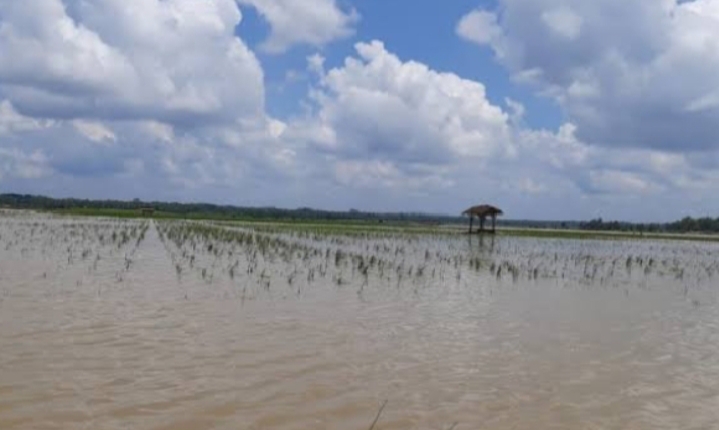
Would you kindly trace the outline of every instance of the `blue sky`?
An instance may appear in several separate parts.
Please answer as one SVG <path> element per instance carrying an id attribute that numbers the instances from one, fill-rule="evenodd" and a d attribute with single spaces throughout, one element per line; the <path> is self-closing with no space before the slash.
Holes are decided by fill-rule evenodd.
<path id="1" fill-rule="evenodd" d="M 329 67 L 340 66 L 357 41 L 382 40 L 390 51 L 402 58 L 421 62 L 437 70 L 455 73 L 465 78 L 482 82 L 487 88 L 488 97 L 494 104 L 503 104 L 506 97 L 521 101 L 529 109 L 525 119 L 528 126 L 557 128 L 562 123 L 562 112 L 550 99 L 536 95 L 530 88 L 512 84 L 508 72 L 495 61 L 492 49 L 479 49 L 476 45 L 458 38 L 455 29 L 456 24 L 468 11 L 478 8 L 494 9 L 498 6 L 494 1 L 461 0 L 443 3 L 438 1 L 424 0 L 413 2 L 409 9 L 406 2 L 393 2 L 377 0 L 365 0 L 360 3 L 344 2 L 339 3 L 344 9 L 355 7 L 362 18 L 356 25 L 356 35 L 319 48 Z M 243 10 L 244 18 L 236 33 L 258 52 L 258 56 L 264 67 L 268 92 L 268 110 L 280 117 L 293 115 L 307 90 L 307 80 L 287 84 L 287 71 L 303 72 L 306 67 L 306 57 L 319 51 L 317 47 L 299 46 L 281 55 L 264 54 L 259 48 L 270 32 L 270 27 L 253 8 Z"/>
<path id="2" fill-rule="evenodd" d="M 719 0 L 535 0 L 527 3 L 514 0 L 394 1 L 368 0 L 30 0 L 0 3 L 0 192 L 22 192 L 74 197 L 200 201 L 246 205 L 456 213 L 473 203 L 489 202 L 501 206 L 510 218 L 664 220 L 719 213 L 719 203 L 713 198 L 719 178 Z"/>

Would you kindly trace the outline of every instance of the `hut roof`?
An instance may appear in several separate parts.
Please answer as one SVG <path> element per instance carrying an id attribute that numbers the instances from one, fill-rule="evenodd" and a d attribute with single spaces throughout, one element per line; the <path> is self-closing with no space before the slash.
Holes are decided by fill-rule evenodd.
<path id="1" fill-rule="evenodd" d="M 503 215 L 503 211 L 495 206 L 485 204 L 474 206 L 469 208 L 462 213 L 462 215 L 466 215 L 482 217 L 482 216 Z"/>

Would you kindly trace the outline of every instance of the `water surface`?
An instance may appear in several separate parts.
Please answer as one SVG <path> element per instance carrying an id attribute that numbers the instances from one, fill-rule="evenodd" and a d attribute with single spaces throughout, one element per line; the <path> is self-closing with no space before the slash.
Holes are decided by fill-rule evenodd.
<path id="1" fill-rule="evenodd" d="M 447 236 L 336 236 L 273 231 L 241 234 L 279 238 L 274 245 L 243 244 L 231 237 L 198 236 L 179 245 L 168 236 L 168 227 L 152 223 L 4 215 L 0 224 L 0 429 L 367 429 L 384 401 L 388 400 L 375 429 L 443 429 L 457 422 L 456 429 L 712 429 L 719 420 L 719 318 L 715 285 L 716 245 L 679 242 L 568 241 L 501 238 L 484 240 Z M 118 233 L 135 227 L 135 235 L 123 242 Z M 362 274 L 372 254 L 384 263 L 374 263 Z"/>

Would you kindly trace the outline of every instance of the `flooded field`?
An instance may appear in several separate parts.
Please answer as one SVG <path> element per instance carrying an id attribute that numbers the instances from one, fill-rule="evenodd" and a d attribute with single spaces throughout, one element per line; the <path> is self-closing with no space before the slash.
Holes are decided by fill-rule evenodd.
<path id="1" fill-rule="evenodd" d="M 719 244 L 709 242 L 586 240 L 511 238 L 348 228 L 54 217 L 10 211 L 0 216 L 0 429 L 369 429 L 379 413 L 374 429 L 709 429 L 719 424 L 719 308 L 717 294 Z"/>

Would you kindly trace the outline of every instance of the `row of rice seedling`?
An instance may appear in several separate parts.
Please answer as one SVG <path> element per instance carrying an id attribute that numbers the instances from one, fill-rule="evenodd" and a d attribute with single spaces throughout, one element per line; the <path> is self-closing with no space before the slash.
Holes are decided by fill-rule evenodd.
<path id="1" fill-rule="evenodd" d="M 459 288 L 491 293 L 496 290 L 537 285 L 567 288 L 617 288 L 629 292 L 637 288 L 672 287 L 686 295 L 693 289 L 710 286 L 719 272 L 718 244 L 696 242 L 579 240 L 472 236 L 397 229 L 342 228 L 304 225 L 242 224 L 217 222 L 124 220 L 108 218 L 71 218 L 32 214 L 0 214 L 0 251 L 30 261 L 38 261 L 42 271 L 34 275 L 44 278 L 56 278 L 64 271 L 73 273 L 77 284 L 94 282 L 93 276 L 106 276 L 110 270 L 115 281 L 121 284 L 136 261 L 136 254 L 150 229 L 156 227 L 159 238 L 171 262 L 171 267 L 158 267 L 154 270 L 171 270 L 185 296 L 214 294 L 246 300 L 264 297 L 301 297 L 331 289 L 354 292 L 362 299 L 392 295 L 440 295 Z"/>
<path id="2" fill-rule="evenodd" d="M 109 274 L 118 282 L 122 282 L 127 272 L 131 269 L 136 252 L 145 238 L 150 226 L 149 221 L 57 217 L 27 213 L 7 213 L 0 217 L 0 249 L 4 253 L 5 273 L 43 280 L 54 287 L 48 291 L 62 292 L 88 284 L 94 287 L 105 281 Z M 10 270 L 19 263 L 23 265 L 16 271 Z M 24 265 L 30 273 L 22 273 Z"/>
<path id="3" fill-rule="evenodd" d="M 204 222 L 167 222 L 160 223 L 161 236 L 172 259 L 179 279 L 194 272 L 197 278 L 211 285 L 219 279 L 228 279 L 241 290 L 241 297 L 255 297 L 281 287 L 283 297 L 291 290 L 297 295 L 316 285 L 352 288 L 362 297 L 369 289 L 381 292 L 395 291 L 419 293 L 430 290 L 436 293 L 456 286 L 489 290 L 504 286 L 532 284 L 557 285 L 564 288 L 589 287 L 609 287 L 629 289 L 671 284 L 685 290 L 690 287 L 704 285 L 714 277 L 719 269 L 714 244 L 699 243 L 608 241 L 579 241 L 521 238 L 484 238 L 442 234 L 426 234 L 389 230 L 324 230 L 310 226 L 296 228 Z"/>

